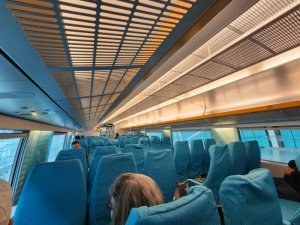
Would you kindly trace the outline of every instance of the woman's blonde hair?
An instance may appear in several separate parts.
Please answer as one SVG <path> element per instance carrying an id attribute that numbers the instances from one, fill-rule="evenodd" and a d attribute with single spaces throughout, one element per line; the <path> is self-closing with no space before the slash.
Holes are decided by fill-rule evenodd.
<path id="1" fill-rule="evenodd" d="M 149 177 L 141 174 L 125 173 L 116 178 L 116 179 L 111 187 L 111 196 L 115 199 L 115 204 L 112 219 L 112 225 L 124 225 L 130 212 L 131 208 L 136 208 L 142 206 L 152 206 L 164 203 L 163 200 L 162 194 L 156 183 Z"/>

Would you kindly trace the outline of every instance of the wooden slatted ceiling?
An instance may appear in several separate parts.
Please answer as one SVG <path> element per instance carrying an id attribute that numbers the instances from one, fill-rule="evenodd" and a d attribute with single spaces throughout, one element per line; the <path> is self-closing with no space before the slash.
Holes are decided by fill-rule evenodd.
<path id="1" fill-rule="evenodd" d="M 127 1 L 119 0 L 104 0 L 100 1 L 84 0 L 61 0 L 57 1 L 35 0 L 12 0 L 6 5 L 12 10 L 12 15 L 16 17 L 26 37 L 48 68 L 70 68 L 69 72 L 61 74 L 53 73 L 53 77 L 64 92 L 66 98 L 79 98 L 81 106 L 79 114 L 83 114 L 86 121 L 90 121 L 101 114 L 102 115 L 136 75 L 139 70 L 130 67 L 144 65 L 176 26 L 197 0 L 131 0 Z M 119 70 L 97 70 L 93 68 L 101 66 L 109 67 L 126 66 L 129 69 Z M 81 67 L 90 68 L 89 70 L 80 70 Z M 68 87 L 72 87 L 72 94 L 69 93 Z M 107 104 L 103 107 L 98 107 L 103 104 Z"/>

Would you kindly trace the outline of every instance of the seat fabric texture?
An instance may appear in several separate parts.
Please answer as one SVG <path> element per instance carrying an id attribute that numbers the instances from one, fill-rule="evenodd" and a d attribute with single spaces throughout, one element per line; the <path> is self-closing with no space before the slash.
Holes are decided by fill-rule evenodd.
<path id="1" fill-rule="evenodd" d="M 190 153 L 189 146 L 187 141 L 177 141 L 175 142 L 174 153 L 174 160 L 177 178 L 177 181 L 180 182 L 184 181 L 188 178 L 189 174 L 190 165 L 191 159 Z"/>
<path id="2" fill-rule="evenodd" d="M 175 195 L 176 183 L 176 174 L 175 167 L 172 155 L 171 150 L 162 150 L 158 151 L 154 150 L 155 151 L 149 151 L 146 156 L 144 170 L 144 174 L 150 177 L 156 182 L 162 193 L 164 198 L 164 203 L 168 202 L 173 201 L 174 193 Z"/>
<path id="3" fill-rule="evenodd" d="M 222 208 L 226 225 L 265 225 L 282 225 L 283 223 L 279 201 L 270 171 L 266 169 L 261 168 L 252 171 L 246 175 L 232 175 L 225 179 L 220 188 L 220 196 Z"/>
<path id="4" fill-rule="evenodd" d="M 231 175 L 231 165 L 230 158 L 227 145 L 222 145 L 216 144 L 218 145 L 211 145 L 209 151 L 211 160 L 208 174 L 203 184 L 205 186 L 211 189 L 213 193 L 216 202 L 218 205 L 220 201 L 219 196 L 219 190 L 220 186 L 223 181 L 227 176 Z"/>
<path id="5" fill-rule="evenodd" d="M 88 165 L 86 157 L 86 153 L 84 149 L 76 149 L 72 150 L 63 150 L 59 152 L 55 160 L 56 161 L 71 160 L 75 159 L 79 159 L 82 165 L 82 166 L 86 181 L 88 180 Z"/>
<path id="6" fill-rule="evenodd" d="M 210 164 L 210 157 L 209 150 L 210 146 L 216 144 L 216 143 L 215 139 L 205 139 L 204 142 L 204 148 L 205 156 L 204 163 L 203 172 L 204 174 L 208 174 L 208 172 Z"/>
<path id="7" fill-rule="evenodd" d="M 121 174 L 130 172 L 135 174 L 137 171 L 134 158 L 131 152 L 126 154 L 119 154 L 106 156 L 102 157 L 97 169 L 93 184 L 90 195 L 89 208 L 89 225 L 105 225 L 111 224 L 110 209 L 106 208 L 106 204 L 110 196 L 109 189 L 115 179 Z"/>
<path id="8" fill-rule="evenodd" d="M 129 153 L 131 152 L 133 154 L 137 168 L 137 169 L 139 173 L 143 173 L 144 171 L 144 150 L 142 146 L 137 144 L 128 144 L 130 145 L 126 145 L 123 152 L 125 153 Z"/>
<path id="9" fill-rule="evenodd" d="M 115 146 L 98 146 L 95 150 L 93 159 L 90 166 L 89 173 L 89 187 L 88 189 L 90 192 L 93 182 L 97 169 L 98 166 L 102 158 L 103 157 L 109 155 L 117 154 L 117 150 Z"/>
<path id="10" fill-rule="evenodd" d="M 204 172 L 203 166 L 204 168 L 205 155 L 204 148 L 202 140 L 193 140 L 191 143 L 191 163 L 190 167 L 189 176 L 191 178 L 197 178 L 201 176 Z"/>
<path id="11" fill-rule="evenodd" d="M 82 168 L 81 162 L 78 159 L 74 160 L 69 160 L 38 164 L 33 168 L 26 181 L 20 197 L 14 218 L 14 225 L 75 225 L 85 225 L 86 221 L 87 207 L 87 194 L 84 174 Z"/>
<path id="12" fill-rule="evenodd" d="M 192 187 L 189 194 L 175 201 L 155 206 L 149 207 L 145 206 L 137 208 L 132 209 L 128 218 L 125 225 L 220 225 L 220 221 L 215 202 L 214 201 L 212 193 L 209 189 L 203 186 L 197 186 L 193 188 Z"/>
<path id="13" fill-rule="evenodd" d="M 228 148 L 230 156 L 232 169 L 232 175 L 245 175 L 247 170 L 247 157 L 245 147 L 243 142 L 233 142 L 228 144 Z"/>
<path id="14" fill-rule="evenodd" d="M 245 144 L 245 148 L 247 157 L 247 173 L 248 173 L 252 170 L 259 168 L 260 168 L 261 156 L 261 154 L 259 146 L 257 141 L 256 140 L 254 141 L 247 141 L 243 144 Z"/>

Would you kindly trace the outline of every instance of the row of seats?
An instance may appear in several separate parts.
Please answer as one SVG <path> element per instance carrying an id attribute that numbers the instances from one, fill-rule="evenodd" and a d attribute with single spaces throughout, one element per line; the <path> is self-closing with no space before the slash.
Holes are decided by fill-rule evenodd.
<path id="1" fill-rule="evenodd" d="M 150 138 L 147 136 L 119 136 L 120 147 L 124 149 L 126 145 L 131 144 L 138 144 L 143 145 L 145 149 L 157 150 L 164 149 L 173 149 L 173 148 L 170 137 L 163 137 L 161 140 L 159 137 L 155 136 L 151 136 L 151 138 Z"/>
<path id="2" fill-rule="evenodd" d="M 216 144 L 215 139 L 205 139 L 203 143 L 202 140 L 195 140 L 191 141 L 191 147 L 190 149 L 187 141 L 176 141 L 174 149 L 174 158 L 176 169 L 177 174 L 177 178 L 179 182 L 185 181 L 188 177 L 193 178 L 199 177 L 204 174 L 207 174 L 210 167 L 211 158 L 209 151 L 210 147 Z M 257 141 L 249 141 L 244 143 L 242 142 L 234 142 L 228 144 L 228 149 L 230 157 L 231 169 L 231 174 L 239 174 L 243 175 L 256 168 L 259 168 L 261 156 L 260 155 L 260 150 Z"/>
<path id="3" fill-rule="evenodd" d="M 36 165 L 31 172 L 22 191 L 14 219 L 14 225 L 37 224 L 57 224 L 68 225 L 74 224 L 83 225 L 88 223 L 95 225 L 103 225 L 110 224 L 110 211 L 104 206 L 109 196 L 109 186 L 118 175 L 127 172 L 136 172 L 134 161 L 131 154 L 118 154 L 118 155 L 103 156 L 95 179 L 98 185 L 93 187 L 90 200 L 88 201 L 83 170 L 78 160 L 61 161 Z M 250 224 L 257 225 L 282 225 L 282 214 L 273 181 L 270 172 L 266 169 L 257 169 L 246 175 L 232 175 L 227 177 L 222 184 L 220 190 L 220 198 L 225 221 L 225 225 L 246 225 Z M 161 225 L 170 224 L 174 225 L 199 224 L 221 225 L 212 191 L 204 186 L 196 186 L 189 189 L 188 195 L 172 202 L 150 207 L 143 206 L 132 210 L 125 225 L 144 225 L 154 224 Z M 284 224 L 299 224 L 299 210 Z"/>
<path id="4" fill-rule="evenodd" d="M 132 154 L 134 159 L 134 163 L 139 173 L 143 173 L 153 178 L 159 185 L 164 195 L 165 201 L 172 201 L 175 192 L 176 186 L 176 173 L 171 151 L 169 150 L 149 151 L 145 157 L 143 149 L 140 145 L 127 145 L 122 153 Z M 84 149 L 70 150 L 64 150 L 60 151 L 56 158 L 56 161 L 66 160 L 79 159 L 83 168 L 84 173 L 87 183 L 88 189 L 88 193 L 90 193 L 94 184 L 94 179 L 96 175 L 98 168 L 99 164 L 104 156 L 112 155 L 116 154 L 120 154 L 115 146 L 100 146 L 95 149 L 94 157 L 88 170 L 88 168 Z"/>

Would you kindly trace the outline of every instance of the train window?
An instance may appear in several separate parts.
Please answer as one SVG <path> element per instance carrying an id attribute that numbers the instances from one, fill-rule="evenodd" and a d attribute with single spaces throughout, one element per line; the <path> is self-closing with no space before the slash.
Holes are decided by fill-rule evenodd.
<path id="1" fill-rule="evenodd" d="M 246 141 L 257 140 L 260 147 L 270 147 L 270 141 L 269 143 L 270 134 L 269 136 L 266 130 L 240 130 L 240 133 L 241 139 L 244 143 Z"/>
<path id="2" fill-rule="evenodd" d="M 5 180 L 7 181 L 11 181 L 12 179 L 12 171 L 14 166 L 15 160 L 19 147 L 21 144 L 23 138 L 9 138 L 7 139 L 0 139 L 0 178 Z"/>
<path id="3" fill-rule="evenodd" d="M 239 130 L 241 139 L 242 141 L 257 140 L 261 149 L 261 159 L 265 160 L 283 163 L 286 163 L 291 160 L 296 158 L 300 153 L 300 130 L 287 129 L 275 130 L 256 130 Z"/>
<path id="4" fill-rule="evenodd" d="M 50 149 L 48 157 L 48 162 L 56 161 L 55 160 L 55 159 L 57 155 L 60 150 L 64 149 L 64 144 L 66 136 L 65 134 L 61 134 L 59 135 L 54 135 L 52 140 Z"/>
<path id="5" fill-rule="evenodd" d="M 159 137 L 161 140 L 162 136 L 162 132 L 160 131 L 148 131 L 150 132 L 146 132 L 146 135 L 150 137 L 155 136 Z"/>
<path id="6" fill-rule="evenodd" d="M 193 140 L 197 140 L 202 139 L 202 140 L 210 138 L 212 138 L 212 136 L 211 131 L 207 130 L 208 131 L 173 131 L 172 133 L 173 145 L 177 141 L 187 140 L 189 143 Z"/>

